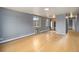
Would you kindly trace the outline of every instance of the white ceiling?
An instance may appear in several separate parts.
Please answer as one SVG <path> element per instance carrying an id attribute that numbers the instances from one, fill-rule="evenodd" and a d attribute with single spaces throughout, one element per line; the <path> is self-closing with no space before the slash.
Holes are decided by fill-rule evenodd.
<path id="1" fill-rule="evenodd" d="M 26 13 L 33 14 L 46 17 L 52 17 L 54 13 L 55 14 L 57 15 L 64 14 L 72 12 L 74 13 L 75 11 L 77 13 L 79 9 L 78 7 L 6 7 L 6 8 L 17 11 Z M 43 10 L 46 8 L 50 8 L 49 9 L 48 11 Z"/>

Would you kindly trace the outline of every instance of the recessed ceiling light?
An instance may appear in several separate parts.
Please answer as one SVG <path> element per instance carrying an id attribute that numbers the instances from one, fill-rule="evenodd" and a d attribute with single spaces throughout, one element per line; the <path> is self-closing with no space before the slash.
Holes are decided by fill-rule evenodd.
<path id="1" fill-rule="evenodd" d="M 46 11 L 47 11 L 50 9 L 48 8 L 43 9 Z"/>

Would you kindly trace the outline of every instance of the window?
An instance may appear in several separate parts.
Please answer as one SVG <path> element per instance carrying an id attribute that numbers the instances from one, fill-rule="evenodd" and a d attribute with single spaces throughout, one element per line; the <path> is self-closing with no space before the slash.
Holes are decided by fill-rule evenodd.
<path id="1" fill-rule="evenodd" d="M 36 27 L 40 27 L 41 26 L 40 23 L 40 18 L 38 16 L 34 16 L 33 19 L 33 26 Z"/>

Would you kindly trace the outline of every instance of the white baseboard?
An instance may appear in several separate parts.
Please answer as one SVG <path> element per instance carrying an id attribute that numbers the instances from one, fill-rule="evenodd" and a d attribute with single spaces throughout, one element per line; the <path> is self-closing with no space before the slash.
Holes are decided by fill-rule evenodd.
<path id="1" fill-rule="evenodd" d="M 33 34 L 30 34 L 18 37 L 10 39 L 5 40 L 0 42 L 1 43 L 5 43 L 10 41 L 19 39 L 25 37 L 30 36 L 35 34 L 36 33 L 31 33 Z"/>
<path id="2" fill-rule="evenodd" d="M 39 32 L 45 32 L 50 30 L 43 30 Z"/>
<path id="3" fill-rule="evenodd" d="M 56 33 L 61 35 L 65 35 L 65 33 L 61 33 L 57 32 Z"/>
<path id="4" fill-rule="evenodd" d="M 18 37 L 10 39 L 5 40 L 0 42 L 1 43 L 5 43 L 10 41 L 19 39 L 25 37 L 30 36 L 35 34 L 36 33 L 31 33 L 33 34 L 30 34 Z M 66 35 L 63 33 L 59 33 L 55 31 L 58 35 L 59 34 Z M 41 32 L 50 31 L 48 30 L 42 30 L 44 31 L 39 31 Z"/>

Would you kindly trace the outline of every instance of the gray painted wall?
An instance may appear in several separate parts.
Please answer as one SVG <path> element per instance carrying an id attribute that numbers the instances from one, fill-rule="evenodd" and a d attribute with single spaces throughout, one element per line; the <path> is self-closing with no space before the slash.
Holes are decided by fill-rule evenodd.
<path id="1" fill-rule="evenodd" d="M 34 33 L 33 24 L 33 15 L 28 14 L 14 11 L 2 8 L 2 36 L 4 39 L 4 40 L 18 37 L 25 35 L 28 35 Z"/>
<path id="2" fill-rule="evenodd" d="M 3 40 L 2 35 L 2 8 L 0 6 L 0 41 L 2 41 Z"/>
<path id="3" fill-rule="evenodd" d="M 56 18 L 56 31 L 61 34 L 65 34 L 66 32 L 66 26 L 65 15 L 63 13 L 62 15 L 58 15 Z"/>
<path id="4" fill-rule="evenodd" d="M 2 17 L 2 11 L 1 13 L 2 10 L 0 8 L 0 39 L 2 36 L 2 29 L 1 25 Z"/>
<path id="5" fill-rule="evenodd" d="M 73 30 L 75 30 L 76 32 L 76 28 L 77 18 L 75 19 L 73 19 Z"/>
<path id="6" fill-rule="evenodd" d="M 77 16 L 76 28 L 76 31 L 79 32 L 79 13 Z"/>

